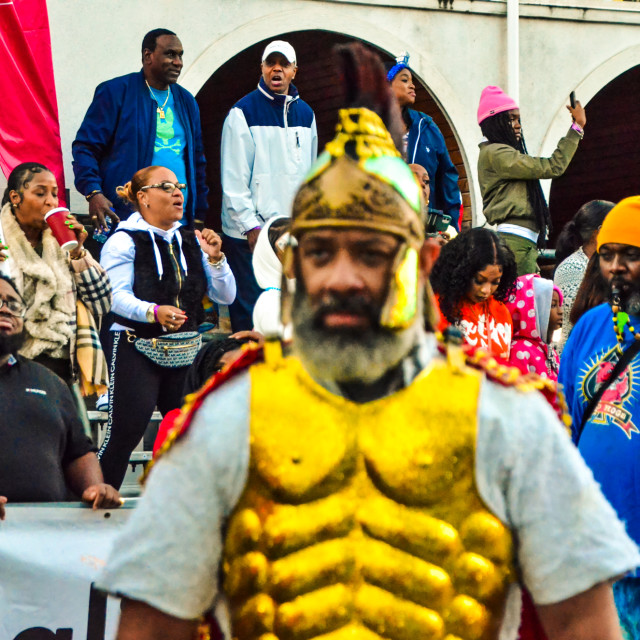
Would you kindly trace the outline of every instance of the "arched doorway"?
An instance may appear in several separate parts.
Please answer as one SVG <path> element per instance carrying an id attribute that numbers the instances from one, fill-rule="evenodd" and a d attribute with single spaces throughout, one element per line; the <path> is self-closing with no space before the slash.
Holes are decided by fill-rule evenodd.
<path id="1" fill-rule="evenodd" d="M 584 138 L 565 174 L 552 182 L 549 201 L 550 210 L 554 224 L 554 238 L 562 227 L 584 203 L 594 199 L 604 199 L 616 202 L 625 197 L 640 194 L 640 82 L 640 64 L 621 74 L 602 88 L 586 105 L 587 119 Z"/>
<path id="2" fill-rule="evenodd" d="M 207 160 L 207 179 L 209 187 L 209 216 L 207 223 L 216 229 L 220 228 L 221 191 L 220 182 L 220 144 L 223 122 L 229 110 L 237 100 L 255 88 L 259 80 L 261 55 L 267 43 L 275 39 L 284 39 L 293 45 L 297 53 L 299 69 L 295 82 L 301 96 L 313 109 L 316 115 L 320 150 L 333 137 L 337 111 L 341 104 L 341 96 L 333 70 L 331 49 L 336 45 L 354 40 L 339 33 L 317 30 L 306 30 L 280 34 L 258 42 L 234 56 L 216 70 L 198 92 L 196 97 L 200 108 L 204 143 Z M 448 121 L 423 82 L 418 78 L 415 108 L 430 115 L 443 133 L 451 158 L 459 171 L 459 183 L 465 208 L 464 219 L 469 225 L 471 221 L 471 204 L 466 170 L 457 140 Z M 376 48 L 384 62 L 392 60 L 392 56 Z"/>

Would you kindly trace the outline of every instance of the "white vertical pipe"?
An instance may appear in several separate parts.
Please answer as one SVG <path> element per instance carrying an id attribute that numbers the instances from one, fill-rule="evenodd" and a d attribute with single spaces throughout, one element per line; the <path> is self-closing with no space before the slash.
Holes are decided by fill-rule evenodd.
<path id="1" fill-rule="evenodd" d="M 507 0 L 507 86 L 507 94 L 519 105 L 519 0 Z"/>

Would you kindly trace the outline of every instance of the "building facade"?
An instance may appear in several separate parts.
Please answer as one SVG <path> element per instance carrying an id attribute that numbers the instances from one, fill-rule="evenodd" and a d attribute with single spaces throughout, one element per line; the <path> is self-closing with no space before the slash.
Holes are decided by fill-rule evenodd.
<path id="1" fill-rule="evenodd" d="M 571 123 L 565 107 L 572 89 L 587 108 L 587 131 L 583 146 L 566 176 L 545 186 L 556 222 L 570 218 L 583 201 L 596 197 L 614 199 L 640 192 L 634 152 L 640 146 L 639 87 L 640 49 L 640 5 L 610 0 L 520 0 L 381 0 L 183 0 L 178 4 L 155 0 L 49 0 L 48 7 L 65 168 L 73 211 L 86 211 L 86 204 L 72 186 L 71 145 L 98 82 L 139 69 L 142 35 L 154 27 L 165 27 L 177 32 L 186 50 L 180 83 L 197 97 L 201 107 L 211 187 L 211 214 L 214 224 L 219 212 L 219 136 L 228 107 L 258 83 L 261 48 L 271 39 L 287 37 L 299 51 L 297 87 L 317 113 L 321 143 L 331 137 L 337 97 L 330 62 L 331 45 L 355 38 L 373 47 L 387 60 L 405 50 L 411 54 L 411 65 L 423 86 L 419 92 L 420 108 L 433 116 L 443 130 L 453 159 L 459 168 L 467 223 L 482 224 L 482 203 L 475 175 L 480 133 L 476 120 L 477 103 L 483 86 L 494 83 L 518 95 L 529 153 L 548 156 Z M 607 188 L 615 176 L 615 188 Z"/>

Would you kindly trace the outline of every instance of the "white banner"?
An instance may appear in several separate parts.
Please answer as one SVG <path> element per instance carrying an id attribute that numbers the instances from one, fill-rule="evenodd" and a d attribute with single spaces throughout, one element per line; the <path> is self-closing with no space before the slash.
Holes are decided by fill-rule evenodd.
<path id="1" fill-rule="evenodd" d="M 92 584 L 105 563 L 114 539 L 128 518 L 133 499 L 126 507 L 112 511 L 94 510 L 74 504 L 54 505 L 7 505 L 7 517 L 0 525 L 0 640 L 114 640 L 119 613 L 119 599 L 109 598 L 92 588 Z"/>

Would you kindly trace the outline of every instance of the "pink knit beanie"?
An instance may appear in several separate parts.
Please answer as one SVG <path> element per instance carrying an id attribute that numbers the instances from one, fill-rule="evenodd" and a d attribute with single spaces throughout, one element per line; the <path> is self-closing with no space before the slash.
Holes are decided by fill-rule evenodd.
<path id="1" fill-rule="evenodd" d="M 558 286 L 554 284 L 553 289 L 553 291 L 557 292 L 559 299 L 559 304 L 561 307 L 564 303 L 564 296 L 562 291 Z"/>
<path id="2" fill-rule="evenodd" d="M 514 109 L 518 109 L 518 105 L 498 86 L 487 86 L 482 91 L 479 104 L 477 116 L 479 124 L 487 118 L 496 114 Z"/>

